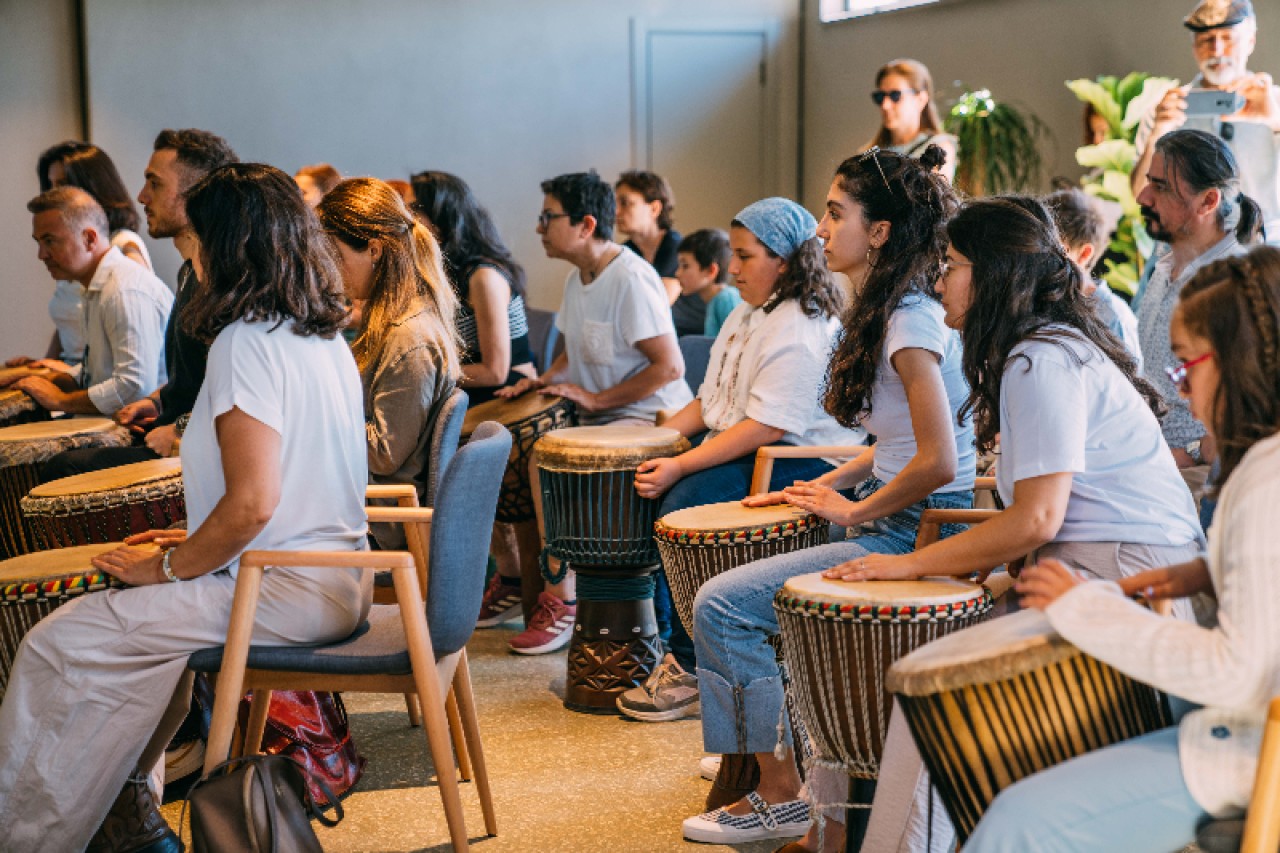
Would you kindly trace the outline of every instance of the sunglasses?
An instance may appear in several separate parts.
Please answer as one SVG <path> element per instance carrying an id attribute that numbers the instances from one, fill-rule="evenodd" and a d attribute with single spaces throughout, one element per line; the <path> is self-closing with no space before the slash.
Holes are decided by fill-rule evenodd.
<path id="1" fill-rule="evenodd" d="M 1165 370 L 1168 377 L 1181 394 L 1190 394 L 1190 385 L 1188 374 L 1190 368 L 1212 358 L 1214 353 L 1210 352 L 1188 361 L 1183 361 L 1174 367 L 1166 367 Z"/>
<path id="2" fill-rule="evenodd" d="M 912 89 L 902 90 L 895 89 L 893 90 L 876 90 L 871 93 L 871 98 L 877 107 L 882 105 L 887 98 L 893 103 L 899 103 L 905 94 L 917 94 L 919 90 Z"/>

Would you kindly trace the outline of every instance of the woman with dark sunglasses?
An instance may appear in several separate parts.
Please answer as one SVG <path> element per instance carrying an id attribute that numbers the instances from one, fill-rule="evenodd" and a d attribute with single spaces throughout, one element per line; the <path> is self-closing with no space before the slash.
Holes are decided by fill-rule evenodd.
<path id="1" fill-rule="evenodd" d="M 876 76 L 876 87 L 870 95 L 881 113 L 881 127 L 866 149 L 873 147 L 918 158 L 929 145 L 938 145 L 946 154 L 946 160 L 939 170 L 950 180 L 954 177 L 957 150 L 955 137 L 944 133 L 934 99 L 933 81 L 927 67 L 918 61 L 904 58 L 891 61 L 880 68 Z"/>

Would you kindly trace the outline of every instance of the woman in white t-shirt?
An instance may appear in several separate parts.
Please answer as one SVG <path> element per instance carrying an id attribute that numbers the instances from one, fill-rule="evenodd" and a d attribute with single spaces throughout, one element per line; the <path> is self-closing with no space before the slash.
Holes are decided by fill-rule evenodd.
<path id="1" fill-rule="evenodd" d="M 814 217 L 793 201 L 769 197 L 745 208 L 733 219 L 730 231 L 731 258 L 728 268 L 744 301 L 731 312 L 712 347 L 707 374 L 696 398 L 663 423 L 693 440 L 695 446 L 679 456 L 649 460 L 638 467 L 635 488 L 643 498 L 661 498 L 659 517 L 687 507 L 740 499 L 748 495 L 756 451 L 762 446 L 779 443 L 804 446 L 858 445 L 866 433 L 842 426 L 822 409 L 820 400 L 826 369 L 837 333 L 842 297 L 823 259 Z M 684 701 L 670 702 L 652 695 L 670 683 L 692 687 L 696 663 L 692 641 L 675 612 L 664 574 L 660 573 L 656 599 L 660 634 L 672 652 L 645 684 L 619 696 L 618 709 L 650 721 L 669 720 L 697 713 L 697 693 L 685 689 Z M 820 476 L 834 467 L 823 459 L 779 459 L 773 471 L 773 488 Z"/>
<path id="2" fill-rule="evenodd" d="M 1055 558 L 1088 577 L 1114 581 L 1146 569 L 1194 560 L 1204 546 L 1193 500 L 1166 449 L 1155 410 L 1161 406 L 1156 392 L 1137 375 L 1135 361 L 1098 318 L 1085 291 L 1084 272 L 1066 255 L 1047 209 L 1033 198 L 1008 197 L 970 202 L 949 224 L 946 269 L 937 286 L 949 325 L 962 331 L 965 372 L 972 388 L 965 410 L 972 412 L 979 452 L 991 450 L 1000 436 L 997 482 L 1006 510 L 979 526 L 909 555 L 870 555 L 827 572 L 848 580 L 903 580 L 929 575 L 969 575 L 1030 554 L 1034 559 Z M 929 819 L 928 795 L 894 801 L 878 789 L 867 837 L 877 841 L 881 827 L 893 828 L 894 847 L 905 819 L 909 835 L 922 838 Z M 899 713 L 891 718 L 881 770 L 881 788 L 902 791 L 902 786 L 886 779 L 924 779 L 920 761 Z M 932 816 L 933 850 L 952 849 L 945 817 L 935 805 Z M 1175 604 L 1175 616 L 1191 618 L 1186 601 Z"/>
<path id="3" fill-rule="evenodd" d="M 902 554 L 913 548 L 920 515 L 925 508 L 971 506 L 975 459 L 969 421 L 959 413 L 968 393 L 961 371 L 961 346 L 957 334 L 943 324 L 943 311 L 929 292 L 943 259 L 946 219 L 958 206 L 949 183 L 937 171 L 946 155 L 932 146 L 920 160 L 875 150 L 842 162 L 828 193 L 825 216 L 818 228 L 830 268 L 849 276 L 855 291 L 821 402 L 838 423 L 860 427 L 877 436 L 877 445 L 822 476 L 746 502 L 755 506 L 785 501 L 851 528 L 848 540 L 755 562 L 706 582 L 696 598 L 694 630 L 705 748 L 713 752 L 754 752 L 761 770 L 759 788 L 738 803 L 685 820 L 684 835 L 691 840 L 728 844 L 802 834 L 810 827 L 809 808 L 800 798 L 800 782 L 792 754 L 774 754 L 784 689 L 769 638 L 779 631 L 771 601 L 787 579 L 879 553 Z M 848 779 L 815 767 L 810 780 L 819 803 L 844 802 Z M 828 849 L 842 849 L 842 827 L 828 825 L 823 840 Z M 819 837 L 815 828 L 796 848 L 816 851 Z M 852 489 L 852 501 L 837 489 Z"/>
<path id="4" fill-rule="evenodd" d="M 162 553 L 127 545 L 93 559 L 93 564 L 131 587 L 91 594 L 67 604 L 32 629 L 19 649 L 0 714 L 0 821 L 8 848 L 37 851 L 84 850 L 105 816 L 102 832 L 116 844 L 123 827 L 158 827 L 145 838 L 130 838 L 122 849 L 178 850 L 178 840 L 153 810 L 143 771 L 155 765 L 181 718 L 191 691 L 185 663 L 192 651 L 225 644 L 239 554 L 248 549 L 361 550 L 367 548 L 364 503 L 367 469 L 360 377 L 340 331 L 346 317 L 340 277 L 326 238 L 287 174 L 259 164 L 232 164 L 213 171 L 191 189 L 185 206 L 200 247 L 193 261 L 203 286 L 182 318 L 193 335 L 211 341 L 207 372 L 181 445 L 189 535 L 155 530 L 130 541 L 161 544 Z M 373 585 L 367 571 L 273 568 L 264 576 L 253 641 L 264 645 L 332 642 L 350 634 L 368 613 Z M 57 802 L 76 802 L 74 810 L 49 808 Z"/>

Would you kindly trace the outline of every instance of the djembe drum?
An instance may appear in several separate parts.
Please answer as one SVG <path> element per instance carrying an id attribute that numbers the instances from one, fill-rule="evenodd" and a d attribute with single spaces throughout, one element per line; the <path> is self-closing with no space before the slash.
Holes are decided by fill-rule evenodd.
<path id="1" fill-rule="evenodd" d="M 661 657 L 653 605 L 653 573 L 660 559 L 652 535 L 660 502 L 637 495 L 634 482 L 636 467 L 647 459 L 677 455 L 688 448 L 688 443 L 676 430 L 639 426 L 593 426 L 555 430 L 539 439 L 533 451 L 540 484 L 547 553 L 577 571 L 578 614 L 569 650 L 565 705 L 570 709 L 596 713 L 616 713 L 616 696 L 646 679 Z"/>
<path id="2" fill-rule="evenodd" d="M 0 696 L 4 694 L 20 642 L 36 623 L 62 604 L 87 593 L 123 585 L 112 576 L 91 567 L 92 557 L 120 546 L 118 542 L 75 547 L 24 555 L 0 562 Z"/>
<path id="3" fill-rule="evenodd" d="M 462 443 L 466 443 L 477 426 L 486 421 L 496 421 L 507 427 L 512 436 L 512 448 L 503 478 L 496 515 L 497 521 L 511 523 L 532 521 L 536 517 L 531 481 L 530 460 L 534 445 L 541 436 L 551 431 L 574 426 L 576 419 L 573 404 L 565 398 L 528 393 L 513 399 L 496 398 L 468 410 L 462 427 Z"/>
<path id="4" fill-rule="evenodd" d="M 19 425 L 0 429 L 0 558 L 9 558 L 33 551 L 35 542 L 21 514 L 20 502 L 38 483 L 38 468 L 44 462 L 63 451 L 91 447 L 128 446 L 131 441 L 129 433 L 106 418 L 74 418 L 68 419 Z"/>
<path id="5" fill-rule="evenodd" d="M 1082 754 L 1172 725 L 1172 719 L 1164 695 L 1080 651 L 1054 632 L 1043 612 L 1028 610 L 994 620 L 958 635 L 944 638 L 897 661 L 889 671 L 888 686 L 897 697 L 926 766 L 962 843 L 998 793 L 1024 777 Z"/>
<path id="6" fill-rule="evenodd" d="M 48 419 L 48 412 L 36 404 L 30 396 L 19 390 L 6 388 L 0 390 L 0 428 Z"/>
<path id="7" fill-rule="evenodd" d="M 121 540 L 134 533 L 166 528 L 186 518 L 180 459 L 167 458 L 141 462 L 64 478 L 37 486 L 20 502 L 21 509 L 39 549 L 56 548 Z"/>

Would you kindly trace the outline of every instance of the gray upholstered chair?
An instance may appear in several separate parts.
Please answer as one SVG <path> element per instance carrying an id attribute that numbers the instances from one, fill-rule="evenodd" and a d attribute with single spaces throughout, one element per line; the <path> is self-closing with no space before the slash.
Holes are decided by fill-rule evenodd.
<path id="1" fill-rule="evenodd" d="M 529 330 L 529 343 L 535 366 L 540 373 L 546 371 L 557 354 L 563 350 L 564 343 L 555 325 L 557 312 L 533 308 L 526 306 L 526 314 Z"/>
<path id="2" fill-rule="evenodd" d="M 461 388 L 456 388 L 447 398 L 437 403 L 430 419 L 429 428 L 430 435 L 427 463 L 420 477 L 424 480 L 425 507 L 434 505 L 440 479 L 457 450 L 470 399 Z M 367 489 L 366 499 L 396 500 L 399 506 L 419 506 L 418 496 L 411 487 L 401 485 L 370 485 Z"/>
<path id="3" fill-rule="evenodd" d="M 685 366 L 684 379 L 696 397 L 708 368 L 711 350 L 715 338 L 703 335 L 685 335 L 678 338 L 678 345 L 684 360 Z"/>
<path id="4" fill-rule="evenodd" d="M 251 689 L 253 698 L 244 744 L 246 753 L 259 749 L 272 689 L 360 692 L 415 692 L 421 699 L 424 725 L 454 849 L 466 850 L 468 843 L 446 717 L 445 695 L 451 683 L 463 713 L 467 752 L 476 772 L 477 787 L 488 834 L 496 834 L 496 823 L 470 687 L 465 646 L 472 633 L 483 590 L 489 542 L 501 479 L 511 447 L 511 435 L 499 424 L 487 421 L 477 428 L 470 443 L 458 451 L 441 479 L 437 504 L 433 509 L 408 507 L 369 508 L 370 519 L 406 522 L 412 552 L 346 552 L 248 551 L 242 556 L 226 646 L 197 652 L 188 661 L 195 672 L 219 673 L 205 768 L 207 772 L 229 756 L 239 697 Z M 391 570 L 399 604 L 373 606 L 366 622 L 346 640 L 323 646 L 250 646 L 261 578 L 266 566 L 305 566 Z M 429 534 L 430 565 L 422 558 Z"/>

